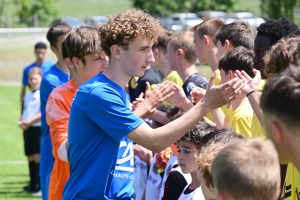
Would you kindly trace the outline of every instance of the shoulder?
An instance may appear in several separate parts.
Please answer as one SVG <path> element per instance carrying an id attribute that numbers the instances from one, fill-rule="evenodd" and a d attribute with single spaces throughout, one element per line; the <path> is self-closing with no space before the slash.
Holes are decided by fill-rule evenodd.
<path id="1" fill-rule="evenodd" d="M 24 67 L 23 71 L 25 72 L 29 72 L 30 69 L 36 65 L 35 62 L 32 63 Z"/>

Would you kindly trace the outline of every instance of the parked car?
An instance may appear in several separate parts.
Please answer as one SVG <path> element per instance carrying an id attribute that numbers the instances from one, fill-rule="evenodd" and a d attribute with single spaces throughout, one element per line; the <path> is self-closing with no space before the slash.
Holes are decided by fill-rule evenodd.
<path id="1" fill-rule="evenodd" d="M 252 13 L 250 12 L 235 12 L 237 13 L 232 13 L 228 15 L 230 17 L 243 20 L 244 21 L 249 23 L 249 25 L 255 28 L 257 28 L 260 24 L 265 22 L 265 20 L 259 17 L 258 17 Z"/>
<path id="2" fill-rule="evenodd" d="M 184 28 L 185 29 L 189 29 L 202 22 L 203 21 L 199 16 L 194 13 L 175 13 L 170 16 L 171 19 L 173 19 L 174 24 L 182 24 Z"/>
<path id="3" fill-rule="evenodd" d="M 93 27 L 97 27 L 101 24 L 108 22 L 109 18 L 106 16 L 91 16 L 86 18 L 86 23 Z"/>
<path id="4" fill-rule="evenodd" d="M 222 11 L 199 11 L 195 13 L 197 14 L 197 15 L 204 20 L 212 18 L 221 18 L 225 20 L 226 16 L 227 18 L 227 13 Z"/>
<path id="5" fill-rule="evenodd" d="M 67 16 L 69 17 L 63 17 L 60 19 L 54 20 L 51 25 L 56 23 L 59 22 L 64 22 L 68 24 L 73 28 L 78 28 L 80 26 L 87 26 L 89 25 L 82 20 L 76 17 L 71 17 Z"/>
<path id="6" fill-rule="evenodd" d="M 184 29 L 184 25 L 179 21 L 174 21 L 172 18 L 168 17 L 162 17 L 164 18 L 159 18 L 160 21 L 162 26 L 166 29 L 170 31 L 182 31 Z"/>

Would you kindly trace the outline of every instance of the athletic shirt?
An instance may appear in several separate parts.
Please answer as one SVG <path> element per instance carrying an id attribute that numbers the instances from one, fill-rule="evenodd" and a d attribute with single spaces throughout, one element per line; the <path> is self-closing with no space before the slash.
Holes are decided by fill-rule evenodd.
<path id="1" fill-rule="evenodd" d="M 134 98 L 130 100 L 132 101 L 136 101 L 135 100 L 142 92 L 145 93 L 146 87 L 146 82 L 149 82 L 151 90 L 153 90 L 157 85 L 157 84 L 161 83 L 164 76 L 160 71 L 156 70 L 151 67 L 150 69 L 146 70 L 145 74 L 141 77 L 139 78 L 137 82 L 137 86 L 135 90 L 135 93 L 132 98 Z"/>
<path id="2" fill-rule="evenodd" d="M 292 163 L 291 162 L 288 166 L 285 179 L 285 183 L 284 183 L 280 200 L 299 200 L 300 198 L 300 173 Z"/>
<path id="3" fill-rule="evenodd" d="M 147 163 L 143 161 L 137 156 L 135 157 L 134 172 L 134 184 L 135 196 L 135 200 L 141 200 L 144 194 L 146 187 L 148 172 L 147 167 L 148 169 Z M 142 148 L 145 148 L 141 146 L 139 146 Z"/>
<path id="4" fill-rule="evenodd" d="M 232 107 L 230 103 L 227 104 L 221 107 L 222 110 L 227 120 L 229 121 L 229 120 L 232 115 Z M 218 69 L 214 72 L 216 72 L 216 78 L 214 83 L 216 87 L 217 86 L 220 85 L 221 79 L 220 70 Z M 206 116 L 208 119 L 214 122 L 215 122 L 213 117 L 212 117 L 211 113 L 208 113 Z"/>
<path id="5" fill-rule="evenodd" d="M 179 198 L 178 200 L 205 200 L 205 199 L 202 192 L 201 186 L 198 188 L 194 190 L 190 190 L 189 188 L 190 184 L 186 186 L 183 192 Z"/>
<path id="6" fill-rule="evenodd" d="M 266 138 L 265 130 L 264 129 L 261 125 L 255 113 L 253 111 L 253 117 L 251 127 L 251 132 L 253 135 L 253 137 L 262 137 Z M 259 84 L 259 90 L 262 91 L 266 82 L 266 80 L 261 80 Z"/>
<path id="7" fill-rule="evenodd" d="M 70 174 L 70 170 L 69 163 L 68 163 L 59 159 L 58 152 L 59 148 L 63 145 L 68 138 L 68 126 L 70 111 L 71 104 L 78 87 L 72 79 L 70 81 L 54 89 L 49 96 L 46 106 L 46 119 L 48 124 L 50 128 L 50 136 L 53 148 L 52 149 L 52 153 L 55 159 L 52 171 L 50 176 L 49 193 L 49 200 L 61 199 L 65 183 L 68 179 Z"/>
<path id="8" fill-rule="evenodd" d="M 53 89 L 65 83 L 69 80 L 69 75 L 64 72 L 61 70 L 55 65 L 54 65 L 44 74 L 42 80 L 40 88 L 41 110 L 41 130 L 42 136 L 41 141 L 40 164 L 40 175 L 41 177 L 45 177 L 51 173 L 52 168 L 54 160 L 54 158 L 52 154 L 52 145 L 50 137 L 49 127 L 46 121 L 46 111 L 45 111 L 48 98 Z"/>
<path id="9" fill-rule="evenodd" d="M 207 88 L 208 82 L 206 78 L 202 75 L 198 73 L 194 73 L 185 81 L 183 85 L 183 89 L 188 99 L 190 99 L 190 93 L 195 87 L 199 87 L 205 89 Z"/>
<path id="10" fill-rule="evenodd" d="M 242 103 L 239 107 L 234 110 L 231 117 L 229 121 L 229 125 L 228 129 L 232 130 L 234 132 L 239 133 L 243 135 L 247 138 L 252 138 L 251 127 L 253 116 L 253 110 L 249 102 Z"/>
<path id="11" fill-rule="evenodd" d="M 162 182 L 161 186 L 160 191 L 159 199 L 168 199 L 168 193 L 165 197 L 164 194 L 166 187 L 165 189 L 165 185 L 167 180 L 171 172 L 173 173 L 177 173 L 181 175 L 185 180 L 187 185 L 191 183 L 191 175 L 189 174 L 183 174 L 181 170 L 181 169 L 178 164 L 178 160 L 177 156 L 176 156 L 172 154 L 172 155 L 169 160 L 167 165 L 166 168 Z M 185 187 L 186 186 L 182 187 L 182 191 L 176 191 L 181 193 L 178 194 L 178 198 L 179 197 Z M 174 191 L 166 191 L 169 193 L 174 193 Z M 178 190 L 178 187 L 175 189 Z"/>
<path id="12" fill-rule="evenodd" d="M 38 90 L 34 91 L 31 91 L 27 93 L 24 97 L 24 106 L 22 114 L 22 120 L 28 120 L 30 119 L 39 113 L 40 113 L 40 91 Z M 34 127 L 41 126 L 41 122 L 39 121 L 31 125 L 32 126 Z"/>
<path id="13" fill-rule="evenodd" d="M 134 194 L 133 187 L 134 158 L 133 151 L 133 142 L 124 136 L 129 133 L 145 122 L 129 110 L 126 91 L 117 84 L 109 79 L 104 74 L 99 74 L 94 77 L 79 87 L 73 101 L 70 113 L 68 133 L 68 158 L 70 165 L 70 176 L 64 188 L 63 199 L 67 200 L 72 199 L 115 199 L 112 197 L 115 193 L 119 195 L 124 194 L 121 199 L 133 199 Z M 124 184 L 122 188 L 117 187 L 113 182 L 113 177 L 118 177 L 120 180 L 130 184 Z"/>
<path id="14" fill-rule="evenodd" d="M 167 81 L 165 80 L 171 81 L 178 85 L 178 86 L 182 87 L 183 83 L 183 82 L 178 73 L 176 72 L 178 71 L 172 71 L 171 73 L 164 78 L 163 78 L 162 82 Z M 171 104 L 166 101 L 164 101 L 163 104 L 166 105 L 173 105 Z"/>
<path id="15" fill-rule="evenodd" d="M 135 101 L 134 96 L 135 96 L 135 92 L 138 85 L 138 83 L 139 77 L 131 77 L 131 78 L 128 84 L 128 90 L 130 98 L 130 102 Z"/>
<path id="16" fill-rule="evenodd" d="M 31 68 L 35 67 L 39 67 L 42 73 L 43 74 L 49 70 L 54 64 L 54 63 L 48 60 L 47 60 L 40 66 L 38 66 L 35 62 L 25 67 L 23 71 L 22 80 L 22 84 L 23 86 L 27 86 L 28 84 L 28 75 Z"/>
<path id="17" fill-rule="evenodd" d="M 152 162 L 150 166 L 149 175 L 147 180 L 146 189 L 146 199 L 149 200 L 158 200 L 159 198 L 159 194 L 162 181 L 162 177 L 158 172 L 156 165 L 156 153 L 153 157 L 153 158 Z"/>

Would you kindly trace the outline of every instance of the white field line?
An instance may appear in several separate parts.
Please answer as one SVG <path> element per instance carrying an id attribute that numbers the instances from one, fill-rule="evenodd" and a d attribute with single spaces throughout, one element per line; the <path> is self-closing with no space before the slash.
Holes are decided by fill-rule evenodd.
<path id="1" fill-rule="evenodd" d="M 19 160 L 8 160 L 6 161 L 0 161 L 0 165 L 20 165 L 27 164 L 27 161 Z"/>

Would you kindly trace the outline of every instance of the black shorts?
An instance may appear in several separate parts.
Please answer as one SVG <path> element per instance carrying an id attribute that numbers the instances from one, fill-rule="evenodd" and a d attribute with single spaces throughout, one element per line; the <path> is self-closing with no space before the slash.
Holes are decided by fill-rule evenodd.
<path id="1" fill-rule="evenodd" d="M 29 129 L 23 132 L 24 141 L 25 155 L 27 156 L 35 154 L 40 154 L 41 136 L 41 128 L 40 126 L 34 127 L 30 126 Z"/>

